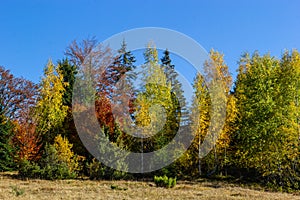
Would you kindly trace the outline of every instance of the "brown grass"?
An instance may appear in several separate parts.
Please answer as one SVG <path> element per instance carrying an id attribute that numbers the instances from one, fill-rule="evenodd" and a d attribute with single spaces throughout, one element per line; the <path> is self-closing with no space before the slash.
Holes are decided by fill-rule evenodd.
<path id="1" fill-rule="evenodd" d="M 253 199 L 287 200 L 300 199 L 300 194 L 294 194 L 266 192 L 261 189 L 257 190 L 247 188 L 221 182 L 210 182 L 206 181 L 200 182 L 179 182 L 175 188 L 170 189 L 158 188 L 154 186 L 154 183 L 148 182 L 122 181 L 101 181 L 79 180 L 50 181 L 42 180 L 21 180 L 12 178 L 10 173 L 0 173 L 0 199 L 34 199 L 49 199 L 53 200 L 64 199 L 124 199 L 147 199 L 151 200 L 162 199 L 213 199 L 219 200 L 220 199 L 244 199 L 248 200 Z M 18 196 L 16 194 L 16 189 L 25 192 Z M 111 185 L 116 186 L 121 190 L 111 189 Z"/>

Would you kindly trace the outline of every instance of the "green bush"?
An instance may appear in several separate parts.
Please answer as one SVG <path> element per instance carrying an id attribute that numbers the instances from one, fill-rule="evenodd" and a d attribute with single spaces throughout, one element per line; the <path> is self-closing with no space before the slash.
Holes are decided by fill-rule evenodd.
<path id="1" fill-rule="evenodd" d="M 42 170 L 42 174 L 41 178 L 52 180 L 59 179 L 71 179 L 76 178 L 77 175 L 76 172 L 70 169 L 68 163 L 65 162 L 61 160 L 55 146 L 51 145 L 46 145 L 45 150 L 45 155 L 43 159 L 42 157 L 41 164 L 43 166 Z"/>
<path id="2" fill-rule="evenodd" d="M 33 162 L 27 161 L 29 160 L 24 159 L 19 162 L 19 175 L 24 178 L 41 178 L 43 172 L 42 171 L 39 165 Z"/>
<path id="3" fill-rule="evenodd" d="M 99 162 L 97 162 L 94 158 L 93 160 L 88 166 L 88 171 L 89 177 L 91 180 L 100 179 L 104 177 L 105 173 L 105 171 L 103 167 L 102 168 Z"/>
<path id="4" fill-rule="evenodd" d="M 163 176 L 154 176 L 154 181 L 157 187 L 161 187 L 170 188 L 176 187 L 175 186 L 177 182 L 176 177 L 174 178 L 169 178 L 165 175 Z"/>
<path id="5" fill-rule="evenodd" d="M 19 168 L 19 175 L 24 178 L 38 178 L 50 180 L 54 180 L 59 179 L 57 180 L 66 179 L 72 179 L 77 177 L 76 173 L 70 171 L 67 166 L 66 164 L 62 163 L 55 165 L 48 164 L 44 167 L 40 167 L 37 163 L 26 161 L 28 160 L 24 160 L 20 163 Z"/>
<path id="6" fill-rule="evenodd" d="M 68 169 L 68 167 L 65 163 L 61 163 L 59 164 L 54 166 L 48 165 L 45 166 L 42 171 L 42 175 L 41 178 L 51 180 L 57 180 L 68 179 L 72 179 L 77 177 L 76 173 L 72 172 Z"/>
<path id="7" fill-rule="evenodd" d="M 117 180 L 126 179 L 128 176 L 129 175 L 125 172 L 119 171 L 112 168 L 106 166 L 95 159 L 93 159 L 92 163 L 89 164 L 88 168 L 89 174 L 89 178 L 92 180 L 102 180 L 100 179 L 109 180 Z"/>
<path id="8" fill-rule="evenodd" d="M 62 179 L 72 179 L 77 177 L 77 174 L 73 167 L 71 169 L 69 163 L 66 162 L 61 160 L 57 151 L 54 145 L 52 145 L 46 144 L 45 149 L 45 151 L 42 158 L 39 162 L 39 164 L 25 160 L 21 160 L 19 164 L 19 175 L 24 178 L 38 178 L 51 180 Z"/>

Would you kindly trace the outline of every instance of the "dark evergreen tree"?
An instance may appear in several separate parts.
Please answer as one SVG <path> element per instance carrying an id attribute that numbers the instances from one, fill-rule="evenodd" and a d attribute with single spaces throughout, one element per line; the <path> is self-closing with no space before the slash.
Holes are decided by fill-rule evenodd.
<path id="1" fill-rule="evenodd" d="M 124 80 L 128 83 L 126 84 L 131 84 L 134 79 L 136 78 L 136 74 L 134 73 L 134 69 L 137 67 L 133 64 L 136 62 L 135 58 L 131 52 L 127 50 L 127 45 L 124 39 L 121 45 L 121 46 L 121 47 L 118 51 L 118 53 L 114 60 L 113 64 L 107 68 L 106 73 L 107 84 L 110 86 L 111 90 L 110 92 L 115 92 L 114 90 L 116 85 L 121 78 L 124 78 L 123 76 L 126 75 L 125 79 Z"/>
<path id="2" fill-rule="evenodd" d="M 124 39 L 121 47 L 118 52 L 120 54 L 117 56 L 116 63 L 118 63 L 121 70 L 120 71 L 125 73 L 131 71 L 132 71 L 137 67 L 133 64 L 136 62 L 135 58 L 131 52 L 127 50 L 127 45 Z"/>
<path id="3" fill-rule="evenodd" d="M 63 74 L 63 80 L 66 84 L 64 86 L 66 91 L 65 92 L 63 96 L 63 104 L 71 108 L 72 104 L 72 96 L 73 88 L 75 81 L 75 76 L 77 73 L 77 67 L 69 62 L 68 59 L 63 59 L 62 61 L 58 61 L 59 67 L 59 71 L 60 69 L 62 76 Z"/>
<path id="4" fill-rule="evenodd" d="M 4 114 L 3 107 L 4 106 L 0 105 L 0 171 L 10 171 L 14 169 L 15 167 L 13 156 L 15 152 L 15 150 L 12 144 L 13 132 L 13 126 L 12 124 Z"/>
<path id="5" fill-rule="evenodd" d="M 176 113 L 180 118 L 180 125 L 183 126 L 187 125 L 189 120 L 187 108 L 186 99 L 184 96 L 184 92 L 182 88 L 182 85 L 178 79 L 178 74 L 175 69 L 175 65 L 173 65 L 170 57 L 170 53 L 167 49 L 164 51 L 164 55 L 161 59 L 162 64 L 162 68 L 163 68 L 167 78 L 167 83 L 171 85 L 172 90 L 174 98 L 177 98 L 176 100 L 174 99 L 174 103 L 179 102 Z"/>
<path id="6" fill-rule="evenodd" d="M 64 120 L 60 133 L 64 135 L 73 145 L 73 150 L 75 154 L 87 157 L 87 158 L 91 157 L 90 155 L 82 143 L 77 132 L 74 121 L 72 113 L 72 99 L 73 89 L 76 77 L 75 77 L 78 72 L 77 69 L 78 67 L 75 65 L 70 63 L 68 59 L 63 59 L 62 61 L 58 61 L 58 68 L 63 77 L 63 79 L 65 91 L 63 95 L 63 104 L 68 107 L 67 115 Z"/>

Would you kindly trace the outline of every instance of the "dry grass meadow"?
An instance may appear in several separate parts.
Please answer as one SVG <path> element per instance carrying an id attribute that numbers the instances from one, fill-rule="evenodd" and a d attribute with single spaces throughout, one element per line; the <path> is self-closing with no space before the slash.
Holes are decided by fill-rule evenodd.
<path id="1" fill-rule="evenodd" d="M 263 189 L 252 189 L 222 182 L 212 182 L 208 181 L 192 182 L 179 182 L 175 188 L 170 189 L 158 188 L 154 186 L 154 183 L 148 182 L 124 181 L 101 181 L 79 180 L 48 181 L 44 180 L 21 180 L 13 178 L 11 173 L 0 173 L 0 199 L 19 199 L 17 200 L 26 199 L 40 200 L 45 199 L 57 200 L 66 199 L 84 199 L 103 199 L 107 200 L 114 199 L 123 199 L 127 200 L 132 199 L 147 199 L 151 200 L 162 199 L 207 199 L 211 200 L 242 199 L 248 200 L 259 199 L 282 200 L 300 200 L 300 194 L 279 193 L 263 191 Z M 116 189 L 112 189 L 112 185 L 117 187 Z"/>

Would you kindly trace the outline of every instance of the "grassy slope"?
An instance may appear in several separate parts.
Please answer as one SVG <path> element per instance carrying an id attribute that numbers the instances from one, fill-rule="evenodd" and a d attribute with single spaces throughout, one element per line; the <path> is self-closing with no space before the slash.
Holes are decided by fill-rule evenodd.
<path id="1" fill-rule="evenodd" d="M 156 188 L 153 183 L 129 181 L 105 181 L 73 180 L 56 181 L 34 180 L 20 180 L 11 178 L 10 174 L 6 173 L 0 173 L 0 199 L 49 199 L 53 200 L 60 199 L 152 199 L 213 199 L 266 199 L 275 200 L 279 199 L 286 200 L 300 199 L 299 195 L 283 193 L 277 193 L 267 192 L 239 187 L 240 186 L 219 182 L 208 182 L 206 181 L 194 183 L 190 182 L 179 182 L 176 187 L 172 189 Z M 112 190 L 110 185 L 114 185 L 127 190 Z M 17 196 L 15 192 L 18 191 L 24 191 L 23 195 Z"/>

